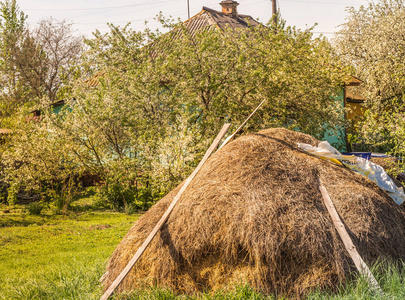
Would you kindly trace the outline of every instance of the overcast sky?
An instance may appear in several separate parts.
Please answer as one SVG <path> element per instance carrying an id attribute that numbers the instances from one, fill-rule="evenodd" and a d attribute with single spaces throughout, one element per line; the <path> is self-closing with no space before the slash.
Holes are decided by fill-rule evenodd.
<path id="1" fill-rule="evenodd" d="M 39 19 L 52 16 L 57 19 L 64 19 L 74 24 L 74 28 L 81 34 L 91 37 L 91 33 L 96 29 L 102 32 L 107 31 L 107 22 L 117 25 L 124 25 L 129 22 L 134 29 L 142 31 L 145 27 L 144 22 L 148 20 L 150 28 L 157 28 L 157 23 L 153 19 L 161 10 L 166 17 L 170 15 L 183 21 L 187 19 L 187 0 L 151 0 L 145 1 L 135 0 L 17 0 L 18 5 L 28 16 L 27 22 L 33 27 Z M 323 32 L 326 36 L 331 37 L 331 33 L 337 30 L 337 26 L 344 22 L 348 5 L 357 8 L 361 5 L 367 5 L 370 0 L 278 0 L 278 4 L 282 17 L 286 20 L 288 25 L 294 25 L 300 28 L 304 29 L 318 23 L 315 32 Z M 239 0 L 238 13 L 246 14 L 265 22 L 271 17 L 271 0 Z M 219 0 L 189 0 L 191 17 L 201 11 L 203 6 L 221 11 Z"/>

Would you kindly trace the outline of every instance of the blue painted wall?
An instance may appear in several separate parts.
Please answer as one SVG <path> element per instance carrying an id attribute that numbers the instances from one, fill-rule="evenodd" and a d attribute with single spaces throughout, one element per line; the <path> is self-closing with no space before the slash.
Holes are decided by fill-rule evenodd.
<path id="1" fill-rule="evenodd" d="M 326 141 L 341 152 L 347 152 L 346 141 L 345 130 L 344 126 L 340 128 L 335 128 L 335 130 L 327 130 L 322 140 Z M 344 96 L 345 94 L 343 86 L 340 91 L 336 97 L 335 96 L 335 100 L 339 102 L 342 110 L 342 120 L 343 122 L 345 117 L 344 114 Z"/>

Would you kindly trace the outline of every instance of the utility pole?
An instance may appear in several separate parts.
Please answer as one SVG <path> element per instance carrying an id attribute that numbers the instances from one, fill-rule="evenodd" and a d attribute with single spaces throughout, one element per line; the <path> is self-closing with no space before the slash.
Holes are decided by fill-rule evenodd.
<path id="1" fill-rule="evenodd" d="M 189 0 L 187 0 L 187 4 L 188 14 L 188 19 L 190 19 L 190 11 Z"/>
<path id="2" fill-rule="evenodd" d="M 273 21 L 273 25 L 276 26 L 277 24 L 277 0 L 272 0 L 272 11 Z"/>

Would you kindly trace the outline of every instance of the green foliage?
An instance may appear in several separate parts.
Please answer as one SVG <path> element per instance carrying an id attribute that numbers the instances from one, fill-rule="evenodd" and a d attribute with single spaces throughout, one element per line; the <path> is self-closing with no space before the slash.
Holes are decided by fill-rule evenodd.
<path id="1" fill-rule="evenodd" d="M 111 27 L 111 34 L 97 35 L 95 39 L 89 42 L 91 49 L 88 56 L 92 58 L 91 65 L 97 65 L 103 71 L 100 86 L 94 89 L 94 96 L 83 86 L 76 99 L 87 98 L 93 102 L 96 95 L 101 102 L 108 98 L 109 109 L 113 107 L 128 121 L 133 119 L 135 125 L 144 132 L 143 127 L 160 136 L 168 129 L 167 123 L 174 124 L 178 115 L 187 120 L 190 129 L 197 127 L 205 139 L 219 129 L 221 121 L 232 119 L 235 126 L 243 120 L 264 97 L 270 99 L 252 120 L 249 130 L 255 130 L 267 127 L 283 126 L 300 129 L 316 136 L 321 136 L 327 128 L 321 125 L 339 123 L 337 103 L 330 97 L 338 92 L 344 81 L 345 72 L 340 70 L 328 43 L 324 40 L 314 39 L 310 30 L 302 32 L 293 28 L 279 28 L 277 35 L 271 30 L 261 27 L 239 30 L 204 30 L 195 34 L 178 24 L 173 24 L 171 32 L 164 35 L 134 32 L 127 28 Z M 147 40 L 151 43 L 140 51 L 140 46 L 145 44 Z M 134 116 L 128 116 L 128 109 Z"/>
<path id="2" fill-rule="evenodd" d="M 25 30 L 25 22 L 27 17 L 20 9 L 15 0 L 5 0 L 4 2 L 0 2 L 0 32 L 2 37 L 0 41 L 0 47 L 2 54 L 1 64 L 5 69 L 9 69 L 11 71 L 10 64 L 13 60 L 15 48 L 19 46 L 19 40 L 21 36 Z"/>
<path id="3" fill-rule="evenodd" d="M 125 185 L 121 183 L 112 181 L 113 182 L 107 182 L 101 189 L 102 196 L 104 196 L 107 201 L 111 205 L 113 209 L 117 210 L 117 211 L 130 203 L 132 203 L 135 196 L 136 191 L 132 185 L 126 184 Z"/>
<path id="4" fill-rule="evenodd" d="M 183 180 L 197 164 L 209 144 L 224 122 L 232 121 L 232 130 L 236 128 L 264 98 L 269 99 L 252 119 L 244 130 L 248 132 L 270 127 L 286 127 L 322 137 L 326 130 L 343 125 L 340 104 L 332 97 L 339 92 L 347 77 L 347 71 L 336 59 L 330 46 L 326 40 L 314 38 L 310 30 L 303 31 L 281 26 L 276 32 L 264 25 L 241 30 L 204 30 L 194 34 L 181 24 L 172 23 L 161 18 L 172 31 L 164 34 L 147 30 L 137 33 L 127 26 L 122 28 L 110 25 L 110 33 L 103 34 L 96 32 L 95 37 L 87 42 L 89 48 L 82 58 L 82 79 L 66 87 L 70 101 L 66 107 L 57 115 L 45 110 L 42 122 L 27 124 L 23 121 L 17 124 L 22 133 L 14 138 L 3 154 L 7 182 L 36 193 L 55 188 L 59 196 L 58 186 L 66 184 L 72 174 L 87 172 L 98 175 L 103 183 L 99 197 L 116 210 L 131 206 L 135 209 L 146 209 Z M 99 81 L 98 86 L 90 86 L 85 83 L 90 77 Z"/>
<path id="5" fill-rule="evenodd" d="M 123 210 L 131 215 L 130 211 L 142 210 L 146 210 L 151 207 L 154 203 L 160 199 L 164 195 L 157 189 L 153 189 L 149 186 L 143 187 L 139 187 L 135 184 L 107 180 L 106 184 L 101 186 L 99 190 L 100 196 L 109 207 L 110 208 L 119 211 Z"/>
<path id="6" fill-rule="evenodd" d="M 12 205 L 16 203 L 17 199 L 17 194 L 19 190 L 19 186 L 15 184 L 13 185 L 11 185 L 7 190 L 7 200 L 8 204 Z"/>
<path id="7" fill-rule="evenodd" d="M 403 39 L 401 38 L 404 33 L 405 0 L 381 0 L 377 2 L 371 2 L 365 6 L 360 6 L 357 10 L 353 7 L 348 9 L 349 15 L 338 34 L 334 44 L 343 60 L 354 67 L 357 76 L 365 82 L 366 92 L 366 97 L 369 105 L 375 108 L 383 109 L 387 106 L 391 106 L 391 100 L 401 100 L 405 87 L 403 78 L 405 73 L 404 63 L 405 51 Z"/>
<path id="8" fill-rule="evenodd" d="M 0 3 L 0 71 L 2 75 L 2 79 L 0 81 L 0 87 L 8 89 L 8 93 L 1 92 L 0 111 L 0 127 L 3 127 L 4 120 L 3 118 L 8 116 L 16 109 L 16 105 L 21 104 L 19 97 L 16 94 L 20 95 L 20 93 L 16 93 L 17 90 L 24 90 L 24 88 L 18 81 L 14 63 L 17 50 L 20 45 L 22 37 L 26 29 L 25 22 L 27 17 L 20 9 L 15 0 L 7 0 Z M 25 94 L 22 91 L 21 94 Z"/>
<path id="9" fill-rule="evenodd" d="M 0 203 L 6 203 L 7 198 L 5 193 L 4 192 L 0 190 Z"/>
<path id="10" fill-rule="evenodd" d="M 51 18 L 40 20 L 36 26 L 30 29 L 26 25 L 27 16 L 22 12 L 15 0 L 0 1 L 0 128 L 14 128 L 14 121 L 21 111 L 27 109 L 40 109 L 44 102 L 46 107 L 67 95 L 68 82 L 77 78 L 80 71 L 78 67 L 79 60 L 83 45 L 81 37 L 75 35 L 71 24 Z"/>
<path id="11" fill-rule="evenodd" d="M 356 130 L 353 135 L 352 139 L 365 145 L 371 145 L 370 150 L 382 152 L 388 152 L 396 156 L 403 156 L 405 152 L 405 130 L 404 126 L 405 96 L 405 66 L 404 62 L 405 56 L 404 41 L 402 37 L 405 33 L 405 0 L 382 0 L 377 2 L 371 2 L 366 6 L 362 6 L 358 9 L 350 8 L 348 20 L 342 26 L 337 39 L 334 44 L 343 61 L 355 68 L 357 76 L 364 81 L 364 92 L 368 109 L 363 119 L 356 124 Z"/>
<path id="12" fill-rule="evenodd" d="M 29 204 L 26 207 L 29 213 L 29 214 L 34 215 L 40 215 L 42 211 L 44 208 L 44 204 L 42 203 L 37 202 L 33 202 Z"/>
<path id="13" fill-rule="evenodd" d="M 88 72 L 83 80 L 96 75 L 99 85 L 91 87 L 81 84 L 75 85 L 73 96 L 76 100 L 70 104 L 74 109 L 64 123 L 58 123 L 59 128 L 75 142 L 74 151 L 77 158 L 106 179 L 106 194 L 110 202 L 120 206 L 134 197 L 139 202 L 139 196 L 169 191 L 186 177 L 197 163 L 210 141 L 225 121 L 232 121 L 234 130 L 265 97 L 269 100 L 254 117 L 245 130 L 253 131 L 269 127 L 282 126 L 303 131 L 319 137 L 327 130 L 341 123 L 339 105 L 331 96 L 337 93 L 346 78 L 345 68 L 341 67 L 335 59 L 328 43 L 324 40 L 314 38 L 309 30 L 304 32 L 291 28 L 280 28 L 277 34 L 263 26 L 242 30 L 206 30 L 195 34 L 180 25 L 164 21 L 173 30 L 165 34 L 150 31 L 136 32 L 126 27 L 122 28 L 111 26 L 111 32 L 106 34 L 96 33 L 95 38 L 87 41 L 90 48 L 86 54 L 84 68 Z M 135 181 L 138 185 L 137 190 L 129 187 Z M 125 170 L 116 167 L 125 165 Z M 155 200 L 153 195 L 147 202 Z"/>
<path id="14" fill-rule="evenodd" d="M 3 175 L 5 181 L 9 183 L 10 187 L 8 190 L 9 194 L 9 203 L 14 203 L 16 193 L 21 189 L 30 193 L 42 195 L 42 200 L 48 201 L 58 194 L 58 196 L 68 200 L 71 196 L 75 187 L 72 181 L 72 175 L 79 172 L 79 168 L 70 161 L 62 159 L 67 156 L 64 147 L 65 141 L 59 138 L 40 123 L 34 122 L 28 123 L 21 119 L 19 134 L 14 135 L 3 151 L 2 162 L 4 165 Z"/>

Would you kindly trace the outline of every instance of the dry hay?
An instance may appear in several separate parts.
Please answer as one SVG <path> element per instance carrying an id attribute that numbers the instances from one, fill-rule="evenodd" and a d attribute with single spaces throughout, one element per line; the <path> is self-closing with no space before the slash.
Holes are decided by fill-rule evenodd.
<path id="1" fill-rule="evenodd" d="M 310 136 L 282 129 L 270 129 L 239 138 L 223 148 L 210 158 L 185 192 L 162 230 L 153 241 L 140 260 L 119 287 L 118 292 L 153 285 L 165 286 L 179 293 L 193 294 L 197 292 L 224 289 L 238 283 L 246 282 L 264 293 L 292 296 L 300 296 L 312 289 L 334 289 L 348 278 L 354 267 L 323 203 L 318 183 L 321 178 L 346 225 L 351 236 L 360 253 L 369 265 L 378 259 L 405 260 L 405 217 L 399 206 L 384 192 L 368 179 L 351 171 L 302 152 L 297 146 L 297 141 L 317 145 L 318 141 Z M 180 186 L 162 199 L 137 221 L 113 253 L 107 268 L 109 272 L 105 282 L 106 289 L 126 265 L 163 214 L 180 187 Z"/>

